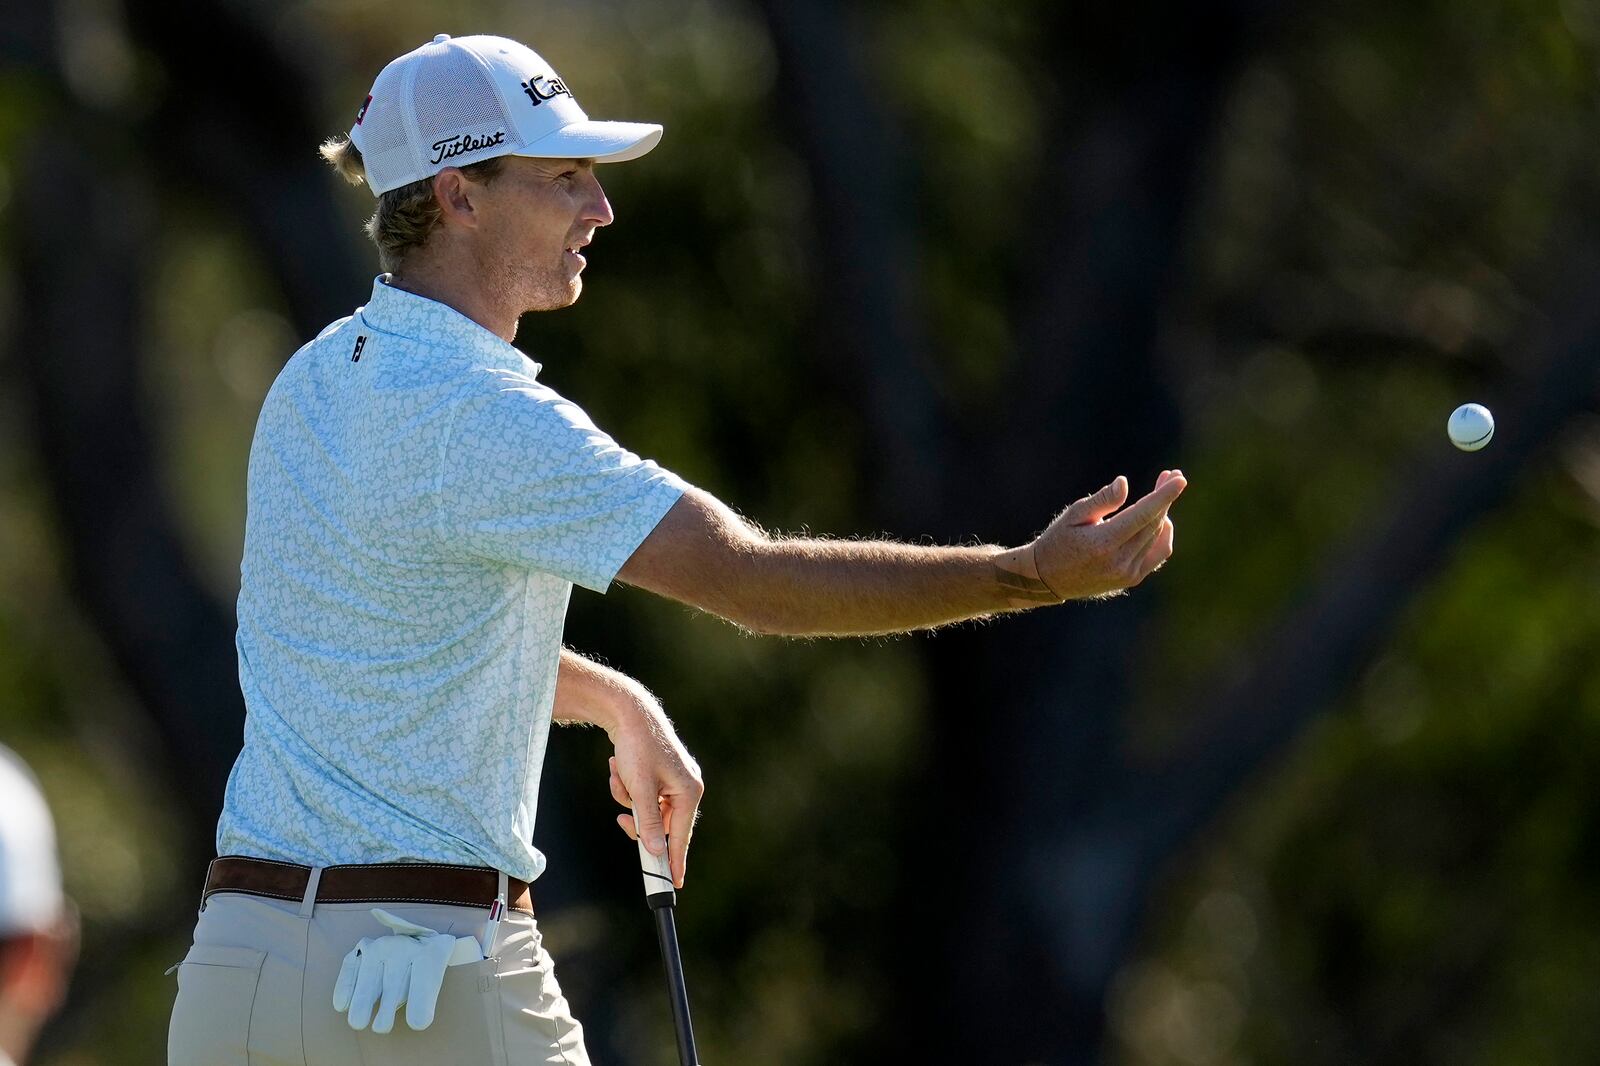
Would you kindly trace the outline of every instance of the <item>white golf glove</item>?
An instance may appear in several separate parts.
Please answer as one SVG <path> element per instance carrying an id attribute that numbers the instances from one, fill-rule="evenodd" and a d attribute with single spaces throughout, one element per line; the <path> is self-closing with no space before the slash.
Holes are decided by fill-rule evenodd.
<path id="1" fill-rule="evenodd" d="M 380 908 L 372 908 L 372 915 L 396 934 L 374 938 L 363 938 L 344 958 L 333 992 L 333 1007 L 338 1012 L 348 1011 L 348 1024 L 358 1031 L 370 1024 L 373 1033 L 384 1034 L 392 1030 L 397 1010 L 405 1004 L 407 1025 L 414 1030 L 426 1029 L 434 1019 L 436 1003 L 447 967 L 479 961 L 484 957 L 477 937 L 455 937 L 409 922 Z"/>

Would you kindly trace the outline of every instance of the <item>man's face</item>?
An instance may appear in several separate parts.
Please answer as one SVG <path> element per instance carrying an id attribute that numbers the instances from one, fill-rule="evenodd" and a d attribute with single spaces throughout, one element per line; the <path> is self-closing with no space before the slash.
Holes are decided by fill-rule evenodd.
<path id="1" fill-rule="evenodd" d="M 18 933 L 0 936 L 0 1060 L 24 1061 L 37 1034 L 49 1017 L 57 1012 L 65 997 L 68 980 L 77 960 L 79 943 L 79 927 L 76 907 L 68 903 L 55 923 L 44 931 Z"/>
<path id="2" fill-rule="evenodd" d="M 509 155 L 499 176 L 479 189 L 474 198 L 484 212 L 480 251 L 489 281 L 524 311 L 550 310 L 571 305 L 581 293 L 581 273 L 586 263 L 581 251 L 599 227 L 612 223 L 613 213 L 590 162 L 583 160 L 536 159 Z"/>

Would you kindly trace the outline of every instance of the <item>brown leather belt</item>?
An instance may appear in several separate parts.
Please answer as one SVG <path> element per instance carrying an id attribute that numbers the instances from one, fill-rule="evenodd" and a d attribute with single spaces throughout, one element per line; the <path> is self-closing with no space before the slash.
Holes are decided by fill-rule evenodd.
<path id="1" fill-rule="evenodd" d="M 413 862 L 409 863 L 335 865 L 323 868 L 316 892 L 315 903 L 420 903 L 488 907 L 495 901 L 498 885 L 497 871 L 484 867 Z M 232 892 L 298 902 L 304 899 L 312 868 L 303 865 L 251 857 L 229 855 L 216 858 L 209 865 L 201 906 L 215 893 Z M 527 882 L 507 877 L 508 909 L 533 913 L 531 890 Z"/>

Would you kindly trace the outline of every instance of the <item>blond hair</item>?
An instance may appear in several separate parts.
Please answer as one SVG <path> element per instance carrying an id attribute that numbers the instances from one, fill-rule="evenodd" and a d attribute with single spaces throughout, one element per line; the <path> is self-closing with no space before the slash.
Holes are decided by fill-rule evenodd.
<path id="1" fill-rule="evenodd" d="M 424 245 L 428 237 L 440 224 L 441 212 L 434 195 L 431 176 L 379 194 L 376 212 L 365 222 L 364 231 L 377 247 L 382 270 L 392 272 L 398 270 L 407 253 Z M 345 180 L 354 185 L 366 183 L 365 168 L 360 151 L 345 135 L 328 138 L 319 148 L 320 154 Z M 495 157 L 462 167 L 462 171 L 477 181 L 487 184 L 498 176 L 503 166 L 503 157 Z"/>

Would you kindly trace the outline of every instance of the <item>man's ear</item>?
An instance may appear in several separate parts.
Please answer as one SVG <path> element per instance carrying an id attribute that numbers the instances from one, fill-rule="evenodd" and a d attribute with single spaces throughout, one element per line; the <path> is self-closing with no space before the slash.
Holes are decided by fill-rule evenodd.
<path id="1" fill-rule="evenodd" d="M 433 180 L 434 196 L 445 221 L 474 228 L 478 220 L 476 197 L 483 187 L 471 181 L 459 168 L 447 167 L 436 175 Z"/>

